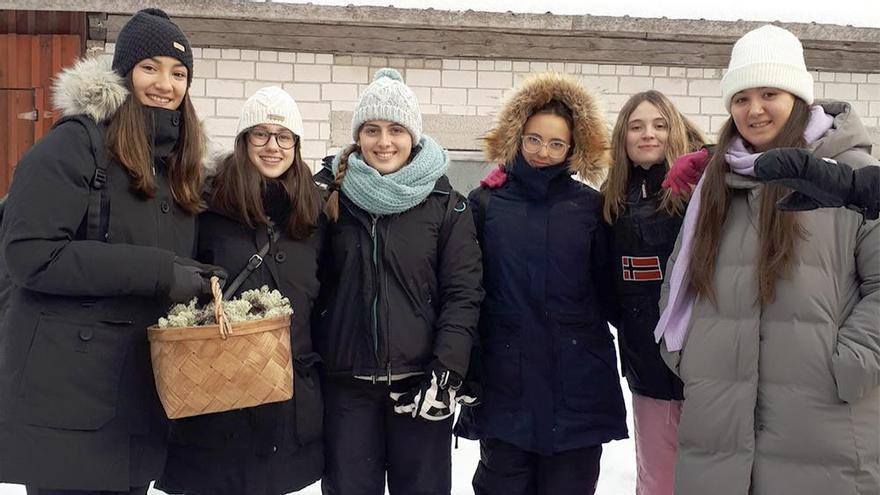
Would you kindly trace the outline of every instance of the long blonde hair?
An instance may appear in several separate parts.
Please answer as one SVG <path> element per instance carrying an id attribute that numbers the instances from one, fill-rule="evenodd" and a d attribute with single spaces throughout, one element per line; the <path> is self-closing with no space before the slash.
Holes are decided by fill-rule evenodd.
<path id="1" fill-rule="evenodd" d="M 643 102 L 648 102 L 655 106 L 668 125 L 668 135 L 666 144 L 664 165 L 667 171 L 676 158 L 684 154 L 698 149 L 707 143 L 702 133 L 691 121 L 681 114 L 671 101 L 663 94 L 655 90 L 649 90 L 632 95 L 622 107 L 613 130 L 611 150 L 612 167 L 601 189 L 604 197 L 603 217 L 609 224 L 614 222 L 623 211 L 625 203 L 628 179 L 633 164 L 627 153 L 626 142 L 628 122 L 636 108 Z M 684 209 L 685 200 L 669 191 L 664 191 L 659 208 L 671 215 L 680 215 Z"/>

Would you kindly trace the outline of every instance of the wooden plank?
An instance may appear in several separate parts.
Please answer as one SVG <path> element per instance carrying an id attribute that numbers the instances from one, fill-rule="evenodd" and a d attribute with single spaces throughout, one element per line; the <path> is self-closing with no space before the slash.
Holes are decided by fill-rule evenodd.
<path id="1" fill-rule="evenodd" d="M 22 154 L 34 144 L 33 122 L 19 119 L 17 114 L 33 110 L 33 90 L 16 90 L 0 89 L 0 120 L 7 131 L 0 133 L 0 150 L 5 150 L 0 156 L 0 195 L 6 194 L 11 180 L 15 165 Z"/>
<path id="2" fill-rule="evenodd" d="M 82 35 L 86 30 L 86 12 L 54 11 L 14 10 L 0 10 L 0 33 L 7 34 L 73 34 Z"/>
<path id="3" fill-rule="evenodd" d="M 331 26 L 319 23 L 181 17 L 175 19 L 196 47 L 231 47 L 293 51 L 441 58 L 473 58 L 591 62 L 625 64 L 646 64 L 693 67 L 726 67 L 735 36 L 693 36 L 639 32 L 604 32 L 584 30 L 517 30 L 460 28 L 398 27 L 352 24 Z M 880 43 L 864 42 L 838 42 L 805 40 L 804 45 L 807 64 L 812 69 L 843 71 L 880 72 Z M 109 15 L 105 24 L 108 41 L 113 41 L 129 16 Z"/>

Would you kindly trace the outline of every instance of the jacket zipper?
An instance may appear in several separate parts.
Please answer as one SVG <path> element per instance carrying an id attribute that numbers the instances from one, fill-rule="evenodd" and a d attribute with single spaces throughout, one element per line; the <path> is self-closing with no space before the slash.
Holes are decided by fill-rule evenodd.
<path id="1" fill-rule="evenodd" d="M 641 196 L 644 200 L 645 199 L 649 196 L 647 196 L 646 185 L 646 180 L 644 179 L 642 179 L 641 188 Z"/>
<path id="2" fill-rule="evenodd" d="M 372 329 L 374 349 L 374 353 L 377 364 L 380 363 L 378 351 L 378 309 L 379 287 L 378 251 L 377 221 L 378 217 L 371 214 L 371 229 L 370 233 L 372 241 L 372 256 L 374 279 L 374 291 L 372 305 Z M 375 374 L 373 377 L 373 383 L 377 382 Z"/>

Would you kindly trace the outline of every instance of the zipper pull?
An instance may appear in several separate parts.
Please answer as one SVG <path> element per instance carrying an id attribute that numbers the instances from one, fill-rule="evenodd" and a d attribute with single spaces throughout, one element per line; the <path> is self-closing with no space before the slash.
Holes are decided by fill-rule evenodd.
<path id="1" fill-rule="evenodd" d="M 390 386 L 392 382 L 392 378 L 391 365 L 390 361 L 388 361 L 386 366 L 387 372 L 387 384 Z"/>
<path id="2" fill-rule="evenodd" d="M 644 199 L 648 197 L 647 195 L 646 186 L 646 182 L 643 178 L 641 186 L 641 190 L 642 198 Z"/>

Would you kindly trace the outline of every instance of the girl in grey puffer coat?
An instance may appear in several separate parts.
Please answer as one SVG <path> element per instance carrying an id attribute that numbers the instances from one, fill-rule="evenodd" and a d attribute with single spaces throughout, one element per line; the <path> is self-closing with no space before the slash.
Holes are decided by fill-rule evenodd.
<path id="1" fill-rule="evenodd" d="M 666 361 L 683 379 L 685 400 L 680 428 L 675 494 L 784 495 L 874 495 L 880 492 L 880 261 L 880 230 L 876 221 L 864 221 L 860 214 L 843 208 L 783 213 L 774 206 L 790 191 L 780 186 L 758 182 L 752 169 L 760 153 L 778 147 L 797 147 L 856 167 L 871 164 L 869 136 L 847 103 L 812 101 L 813 82 L 804 65 L 800 43 L 789 31 L 767 25 L 743 36 L 734 47 L 729 69 L 722 81 L 722 93 L 732 117 L 720 132 L 718 149 L 696 189 L 668 269 L 671 274 L 664 285 L 661 306 L 666 306 L 655 334 L 663 339 Z"/>

